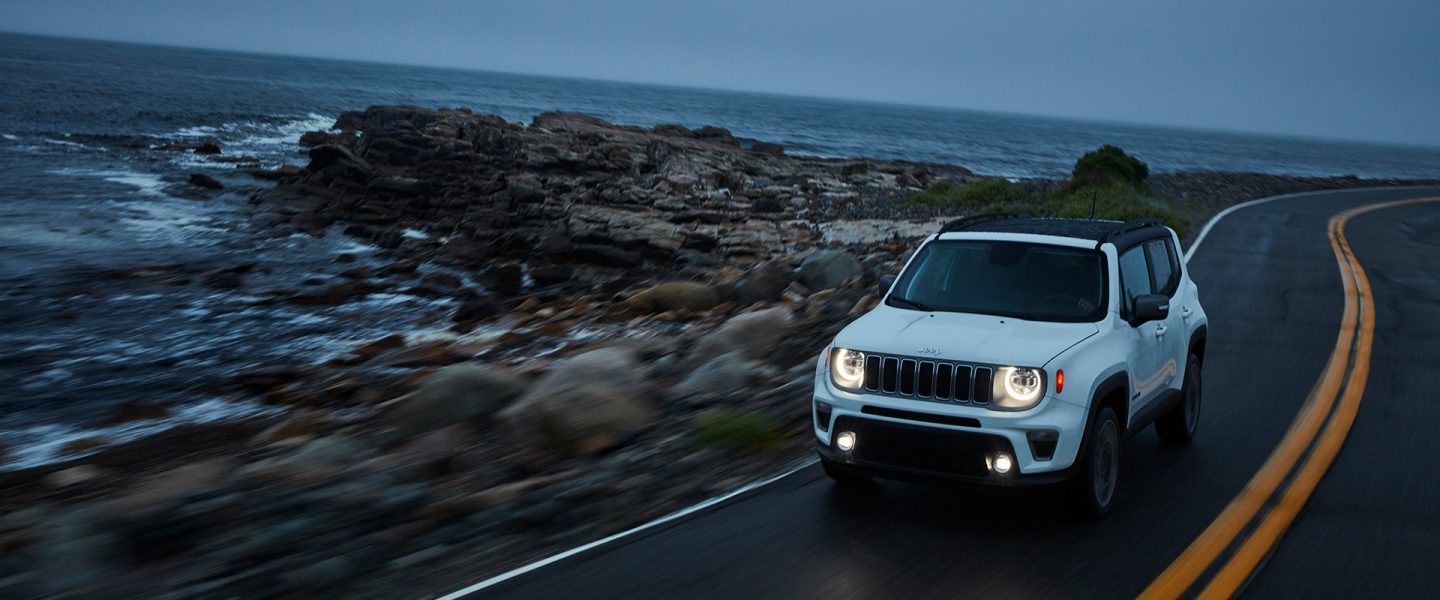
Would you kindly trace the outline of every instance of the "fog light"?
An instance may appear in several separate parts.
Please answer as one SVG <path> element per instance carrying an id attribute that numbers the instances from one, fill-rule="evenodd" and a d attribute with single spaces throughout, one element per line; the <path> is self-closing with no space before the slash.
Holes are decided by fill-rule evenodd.
<path id="1" fill-rule="evenodd" d="M 845 452 L 849 452 L 854 448 L 856 440 L 855 434 L 851 432 L 847 431 L 838 433 L 836 440 L 836 445 L 839 450 Z"/>
<path id="2" fill-rule="evenodd" d="M 1013 467 L 1013 460 L 1011 456 L 1006 453 L 996 453 L 990 461 L 992 470 L 998 474 L 1006 474 L 1010 472 Z"/>

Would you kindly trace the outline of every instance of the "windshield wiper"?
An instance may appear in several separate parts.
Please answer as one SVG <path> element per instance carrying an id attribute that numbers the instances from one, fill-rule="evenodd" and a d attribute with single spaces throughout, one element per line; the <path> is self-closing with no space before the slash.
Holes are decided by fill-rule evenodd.
<path id="1" fill-rule="evenodd" d="M 890 301 L 907 305 L 915 309 L 928 312 L 933 312 L 934 309 L 924 304 L 896 295 L 892 294 L 889 298 Z"/>

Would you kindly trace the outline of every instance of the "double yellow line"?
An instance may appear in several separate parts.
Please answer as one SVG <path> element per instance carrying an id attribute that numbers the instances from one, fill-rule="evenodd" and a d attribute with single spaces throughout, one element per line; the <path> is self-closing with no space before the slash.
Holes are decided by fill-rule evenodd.
<path id="1" fill-rule="evenodd" d="M 1345 235 L 1345 225 L 1355 216 L 1382 209 L 1425 202 L 1437 202 L 1440 198 L 1423 198 L 1380 203 L 1353 208 L 1333 216 L 1329 223 L 1329 239 L 1340 269 L 1345 296 L 1344 308 L 1338 340 L 1322 375 L 1276 449 L 1243 489 L 1197 539 L 1156 579 L 1141 593 L 1140 598 L 1157 600 L 1178 598 L 1198 587 L 1197 598 L 1231 598 L 1244 585 L 1271 551 L 1306 503 L 1343 444 L 1358 411 L 1368 376 L 1374 325 L 1374 303 L 1366 273 L 1355 256 Z M 1235 548 L 1226 561 L 1219 562 L 1226 551 Z M 1207 573 L 1214 573 L 1207 581 L 1200 581 Z"/>

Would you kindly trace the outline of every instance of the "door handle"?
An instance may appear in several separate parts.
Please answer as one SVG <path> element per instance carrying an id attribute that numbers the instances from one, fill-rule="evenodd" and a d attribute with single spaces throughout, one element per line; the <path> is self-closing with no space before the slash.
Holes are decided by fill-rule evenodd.
<path id="1" fill-rule="evenodd" d="M 1192 315 L 1192 310 L 1187 306 L 1183 306 L 1181 312 L 1182 319 L 1188 320 Z"/>
<path id="2" fill-rule="evenodd" d="M 1159 326 L 1154 330 L 1154 334 L 1157 339 L 1163 338 L 1168 330 L 1165 326 Z"/>

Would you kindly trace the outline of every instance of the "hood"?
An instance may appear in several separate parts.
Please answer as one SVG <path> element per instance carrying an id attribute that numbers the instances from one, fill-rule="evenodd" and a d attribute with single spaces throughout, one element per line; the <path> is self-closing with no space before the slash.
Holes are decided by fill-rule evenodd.
<path id="1" fill-rule="evenodd" d="M 1098 332 L 1098 326 L 1093 323 L 1057 323 L 1029 321 L 1010 317 L 940 312 L 924 312 L 899 309 L 882 305 L 849 325 L 836 336 L 835 345 L 860 351 L 986 364 L 1042 367 L 1061 352 Z"/>

